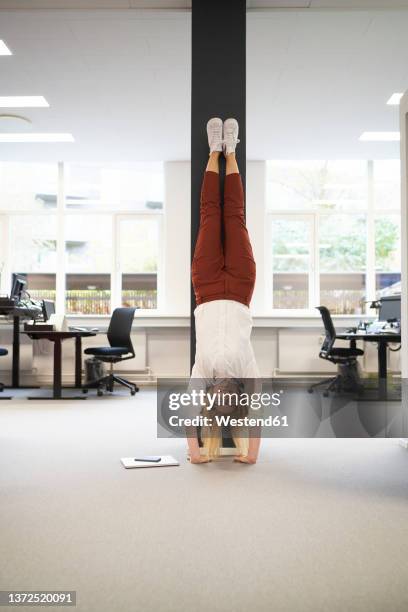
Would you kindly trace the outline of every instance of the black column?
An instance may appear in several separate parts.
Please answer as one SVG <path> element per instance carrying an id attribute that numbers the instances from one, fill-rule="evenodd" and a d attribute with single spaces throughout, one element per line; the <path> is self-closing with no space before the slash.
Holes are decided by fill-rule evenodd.
<path id="1" fill-rule="evenodd" d="M 210 117 L 220 117 L 224 120 L 232 116 L 238 120 L 240 129 L 239 135 L 240 143 L 237 148 L 237 159 L 245 189 L 246 131 L 246 0 L 192 0 L 192 96 L 191 119 L 191 257 L 193 256 L 199 225 L 199 205 L 201 184 L 204 170 L 208 159 L 208 146 L 206 134 L 206 123 Z M 191 365 L 195 361 L 195 327 L 194 321 L 195 297 L 191 290 Z"/>

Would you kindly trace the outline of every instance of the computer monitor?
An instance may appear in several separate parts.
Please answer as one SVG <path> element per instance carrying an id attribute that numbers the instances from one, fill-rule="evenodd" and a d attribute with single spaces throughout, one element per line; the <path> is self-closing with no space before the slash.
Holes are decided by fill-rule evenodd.
<path id="1" fill-rule="evenodd" d="M 48 321 L 51 317 L 51 315 L 55 314 L 55 303 L 50 300 L 43 300 L 42 306 L 43 316 L 44 321 Z"/>
<path id="2" fill-rule="evenodd" d="M 42 310 L 44 322 L 48 321 L 50 319 L 51 315 L 55 314 L 55 302 L 53 301 L 47 300 L 43 300 L 42 305 Z"/>
<path id="3" fill-rule="evenodd" d="M 21 300 L 23 293 L 27 291 L 27 280 L 26 276 L 21 274 L 13 273 L 12 276 L 12 280 L 10 298 L 14 298 L 19 301 Z"/>
<path id="4" fill-rule="evenodd" d="M 401 295 L 394 295 L 392 296 L 385 296 L 380 299 L 379 321 L 383 321 L 394 320 L 394 319 L 399 320 L 401 319 Z"/>

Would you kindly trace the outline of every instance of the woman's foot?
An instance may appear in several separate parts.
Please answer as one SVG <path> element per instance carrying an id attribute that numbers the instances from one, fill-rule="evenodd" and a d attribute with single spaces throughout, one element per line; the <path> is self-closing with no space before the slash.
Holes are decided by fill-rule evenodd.
<path id="1" fill-rule="evenodd" d="M 239 143 L 238 135 L 239 131 L 239 126 L 237 120 L 233 118 L 228 118 L 230 119 L 225 120 L 223 128 L 223 133 L 224 155 L 226 156 L 232 153 L 235 153 L 237 143 Z"/>
<path id="2" fill-rule="evenodd" d="M 223 149 L 223 121 L 219 118 L 213 118 L 208 121 L 207 125 L 207 129 L 208 141 L 210 149 L 210 154 L 214 152 L 221 152 Z"/>

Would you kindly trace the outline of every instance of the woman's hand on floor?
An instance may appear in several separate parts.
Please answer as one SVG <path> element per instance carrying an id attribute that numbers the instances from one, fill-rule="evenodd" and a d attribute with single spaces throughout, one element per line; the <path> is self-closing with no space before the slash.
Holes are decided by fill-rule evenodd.
<path id="1" fill-rule="evenodd" d="M 255 464 L 257 460 L 256 458 L 250 456 L 240 455 L 239 456 L 235 456 L 234 459 L 235 462 L 239 462 L 247 464 Z"/>
<path id="2" fill-rule="evenodd" d="M 194 456 L 188 456 L 188 460 L 193 464 L 201 464 L 210 462 L 211 460 L 206 456 L 196 455 L 198 456 L 192 455 Z"/>

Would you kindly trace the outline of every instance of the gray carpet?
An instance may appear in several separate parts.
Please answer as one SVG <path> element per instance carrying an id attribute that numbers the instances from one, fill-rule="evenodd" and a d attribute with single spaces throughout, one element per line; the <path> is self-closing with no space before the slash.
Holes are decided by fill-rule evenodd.
<path id="1" fill-rule="evenodd" d="M 0 586 L 2 590 L 24 589 L 77 590 L 79 612 L 177 612 L 190 611 L 363 612 L 404 611 L 408 605 L 408 453 L 391 440 L 265 440 L 257 466 L 236 465 L 229 458 L 210 465 L 192 466 L 186 463 L 184 440 L 155 440 L 155 392 L 143 389 L 134 399 L 127 396 L 82 402 L 51 402 L 5 401 L 0 403 L 0 527 L 1 531 Z M 150 470 L 124 470 L 118 458 L 139 453 L 174 454 L 181 462 L 181 467 Z"/>

